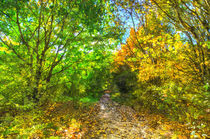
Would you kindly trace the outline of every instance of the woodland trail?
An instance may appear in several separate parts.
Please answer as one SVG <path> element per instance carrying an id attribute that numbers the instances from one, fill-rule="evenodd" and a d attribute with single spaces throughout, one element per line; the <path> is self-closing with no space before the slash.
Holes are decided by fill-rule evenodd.
<path id="1" fill-rule="evenodd" d="M 99 130 L 103 131 L 107 134 L 98 135 L 100 136 L 97 138 L 104 139 L 116 139 L 127 138 L 134 139 L 142 137 L 144 137 L 144 131 L 145 127 L 142 127 L 141 124 L 140 117 L 137 117 L 134 110 L 127 106 L 121 106 L 118 104 L 114 102 L 110 102 L 109 106 L 105 106 L 103 109 L 103 105 L 105 104 L 99 104 L 100 108 L 99 106 L 100 111 L 97 116 L 99 121 L 101 123 L 101 127 L 100 125 Z"/>
<path id="2" fill-rule="evenodd" d="M 157 138 L 155 139 L 162 138 L 171 138 L 172 132 L 171 130 L 166 129 L 162 132 L 159 132 L 162 130 L 160 124 L 156 123 L 155 121 L 151 125 L 151 121 L 147 121 L 150 120 L 146 118 L 142 115 L 140 115 L 134 110 L 128 106 L 118 104 L 118 103 L 114 102 L 109 99 L 109 100 L 104 101 L 106 102 L 100 100 L 90 112 L 92 116 L 88 118 L 90 119 L 94 119 L 94 121 L 92 121 L 93 125 L 88 128 L 85 134 L 82 138 L 107 139 L 128 139 Z M 90 120 L 89 123 L 91 123 Z"/>
<path id="3" fill-rule="evenodd" d="M 47 111 L 46 118 L 54 123 L 59 129 L 51 134 L 54 136 L 58 136 L 62 139 L 172 139 L 185 139 L 190 138 L 191 129 L 185 124 L 181 124 L 175 121 L 168 120 L 167 118 L 162 115 L 158 114 L 153 114 L 146 111 L 142 112 L 138 112 L 133 109 L 129 106 L 123 105 L 118 103 L 111 100 L 109 95 L 103 95 L 100 100 L 94 104 L 84 106 L 84 103 L 82 108 L 78 107 L 77 102 L 75 105 L 73 101 L 69 101 L 64 103 L 57 104 L 49 110 L 52 112 Z M 71 115 L 75 115 L 73 120 Z M 48 118 L 47 114 L 50 116 Z M 39 138 L 39 135 L 36 136 Z"/>

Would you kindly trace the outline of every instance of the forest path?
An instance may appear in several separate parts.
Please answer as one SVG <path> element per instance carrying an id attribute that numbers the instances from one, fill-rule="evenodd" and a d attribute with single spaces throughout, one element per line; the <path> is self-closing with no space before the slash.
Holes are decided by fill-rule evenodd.
<path id="1" fill-rule="evenodd" d="M 172 134 L 170 130 L 160 132 L 160 127 L 158 123 L 154 122 L 151 125 L 151 121 L 147 121 L 150 120 L 146 118 L 142 115 L 140 115 L 134 110 L 128 106 L 118 104 L 118 103 L 114 102 L 110 99 L 104 98 L 102 96 L 101 100 L 97 103 L 96 104 L 90 112 L 91 113 L 89 119 L 90 119 L 94 120 L 87 123 L 91 123 L 86 131 L 85 136 L 84 134 L 83 138 L 105 139 L 127 139 L 158 138 L 171 138 Z"/>
<path id="2" fill-rule="evenodd" d="M 140 117 L 137 117 L 137 115 L 133 109 L 127 106 L 121 106 L 118 104 L 114 102 L 111 102 L 108 104 L 99 103 L 100 112 L 99 112 L 97 116 L 99 121 L 100 121 L 101 125 L 99 128 L 99 130 L 105 131 L 103 132 L 107 134 L 102 134 L 98 137 L 101 139 L 120 139 L 124 138 L 135 139 L 142 137 L 143 137 L 145 127 L 142 127 L 141 124 Z"/>
<path id="3" fill-rule="evenodd" d="M 49 126 L 48 132 L 50 129 L 51 135 L 56 136 L 62 139 L 172 139 L 185 139 L 190 138 L 191 131 L 186 124 L 181 124 L 175 121 L 172 121 L 168 119 L 163 115 L 152 113 L 144 109 L 142 112 L 138 112 L 128 106 L 120 104 L 111 100 L 109 95 L 103 95 L 99 101 L 93 104 L 87 103 L 85 104 L 72 101 L 65 102 L 56 104 L 48 108 L 46 111 L 44 122 L 45 120 L 51 121 L 51 126 L 54 125 L 53 127 L 57 127 L 57 129 L 53 130 Z M 37 133 L 36 137 L 40 137 Z"/>

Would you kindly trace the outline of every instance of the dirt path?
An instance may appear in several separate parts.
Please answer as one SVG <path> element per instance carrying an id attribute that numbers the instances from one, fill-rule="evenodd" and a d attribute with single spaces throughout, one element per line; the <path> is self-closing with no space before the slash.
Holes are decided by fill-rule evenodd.
<path id="1" fill-rule="evenodd" d="M 98 114 L 98 118 L 101 124 L 101 130 L 106 130 L 104 131 L 108 133 L 107 134 L 99 136 L 100 139 L 120 139 L 124 138 L 135 139 L 142 137 L 144 133 L 141 131 L 144 131 L 142 126 L 141 125 L 140 117 L 137 117 L 134 110 L 129 107 L 125 106 L 120 106 L 119 104 L 112 102 L 109 106 L 105 106 L 104 110 L 103 108 L 102 110 L 101 107 L 102 105 L 102 109 L 104 104 L 100 104 L 99 102 L 100 107 L 100 111 Z"/>
<path id="2" fill-rule="evenodd" d="M 184 139 L 190 138 L 191 131 L 189 130 L 187 126 L 180 124 L 177 122 L 168 120 L 166 117 L 156 114 L 152 114 L 145 111 L 145 112 L 138 113 L 129 106 L 122 105 L 112 101 L 109 97 L 105 97 L 95 104 L 95 105 L 79 107 L 73 111 L 72 111 L 74 107 L 79 105 L 74 106 L 72 102 L 65 103 L 58 106 L 53 109 L 52 113 L 48 114 L 53 118 L 57 117 L 58 122 L 54 120 L 56 127 L 64 127 L 55 132 L 52 132 L 54 136 L 58 136 L 64 139 L 171 139 L 171 138 L 175 139 L 179 138 Z M 68 117 L 68 115 L 72 116 L 74 112 L 78 116 L 72 119 L 72 117 Z"/>
<path id="3" fill-rule="evenodd" d="M 107 139 L 132 139 L 145 138 L 149 137 L 149 133 L 145 130 L 149 127 L 145 126 L 145 121 L 144 117 L 139 115 L 130 107 L 113 102 L 110 100 L 106 101 L 99 101 L 95 106 L 93 111 L 94 111 L 93 117 L 89 119 L 95 118 L 95 120 L 93 124 L 95 126 L 91 126 L 88 130 L 88 134 L 87 134 L 82 138 L 86 138 Z"/>

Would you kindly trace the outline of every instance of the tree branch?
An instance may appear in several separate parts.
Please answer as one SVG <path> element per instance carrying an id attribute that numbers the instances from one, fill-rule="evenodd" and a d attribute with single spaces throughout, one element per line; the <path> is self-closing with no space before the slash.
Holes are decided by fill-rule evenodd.
<path id="1" fill-rule="evenodd" d="M 24 62 L 26 62 L 17 52 L 15 49 L 8 44 L 0 37 L 0 40 L 9 48 L 13 51 L 16 56 Z M 27 62 L 27 64 L 28 64 L 28 63 Z"/>

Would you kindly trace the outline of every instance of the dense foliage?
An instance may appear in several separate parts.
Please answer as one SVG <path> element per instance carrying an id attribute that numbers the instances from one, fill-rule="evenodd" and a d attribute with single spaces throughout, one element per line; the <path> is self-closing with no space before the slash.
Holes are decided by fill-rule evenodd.
<path id="1" fill-rule="evenodd" d="M 133 95 L 136 102 L 130 105 L 136 106 L 139 104 L 145 108 L 160 112 L 175 120 L 186 122 L 196 127 L 195 133 L 197 134 L 201 132 L 204 134 L 205 132 L 203 128 L 207 126 L 209 107 L 209 29 L 208 20 L 209 16 L 208 11 L 208 2 L 204 1 L 179 0 L 163 1 L 152 0 L 140 3 L 133 1 L 123 1 L 117 3 L 127 11 L 132 21 L 140 23 L 138 27 L 134 25 L 130 32 L 130 35 L 125 44 L 121 44 L 121 49 L 116 52 L 113 72 L 121 73 L 122 66 L 128 66 L 135 73 L 139 83 L 135 86 L 136 90 L 129 93 Z M 138 22 L 139 15 L 143 15 Z M 197 125 L 205 125 L 201 127 Z"/>
<path id="2" fill-rule="evenodd" d="M 166 118 L 170 120 L 177 121 L 185 127 L 189 129 L 190 133 L 182 134 L 186 137 L 206 138 L 208 132 L 209 112 L 209 68 L 210 64 L 209 53 L 209 8 L 210 3 L 204 0 L 88 0 L 0 0 L 0 119 L 0 137 L 5 138 L 45 137 L 56 136 L 63 136 L 63 130 L 68 129 L 68 137 L 73 139 L 73 132 L 79 132 L 81 126 L 93 121 L 89 126 L 94 126 L 94 119 L 88 120 L 90 114 L 93 110 L 91 105 L 108 89 L 112 91 L 111 98 L 116 101 L 132 106 L 137 111 L 153 113 L 157 116 L 148 115 L 151 119 Z M 84 113 L 85 117 L 80 113 Z"/>
<path id="3" fill-rule="evenodd" d="M 104 2 L 96 1 L 82 2 L 84 1 L 60 1 L 56 0 L 48 1 L 17 1 L 9 0 L 1 2 L 1 37 L 1 67 L 1 94 L 5 102 L 8 101 L 19 104 L 26 104 L 30 101 L 39 102 L 62 94 L 64 90 L 73 94 L 83 93 L 93 83 L 88 83 L 88 80 L 93 80 L 97 82 L 94 76 L 94 72 L 99 72 L 110 63 L 109 57 L 118 37 L 117 32 L 114 34 L 110 31 L 117 28 L 108 24 L 110 23 L 107 16 L 109 9 L 106 7 Z M 101 83 L 99 86 L 103 86 Z"/>
<path id="4" fill-rule="evenodd" d="M 114 16 L 110 11 L 111 9 L 107 2 L 96 0 L 86 1 L 74 0 L 72 1 L 64 0 L 4 0 L 0 2 L 0 85 L 0 110 L 1 116 L 7 117 L 7 119 L 2 118 L 1 121 L 9 122 L 13 120 L 8 118 L 22 112 L 30 110 L 59 101 L 72 100 L 72 96 L 77 100 L 89 94 L 89 96 L 99 93 L 107 87 L 109 76 L 109 70 L 112 52 L 118 42 L 123 31 L 115 25 L 113 20 Z M 13 123 L 7 124 L 3 123 L 3 129 L 5 138 L 10 132 L 6 129 L 13 127 Z"/>

